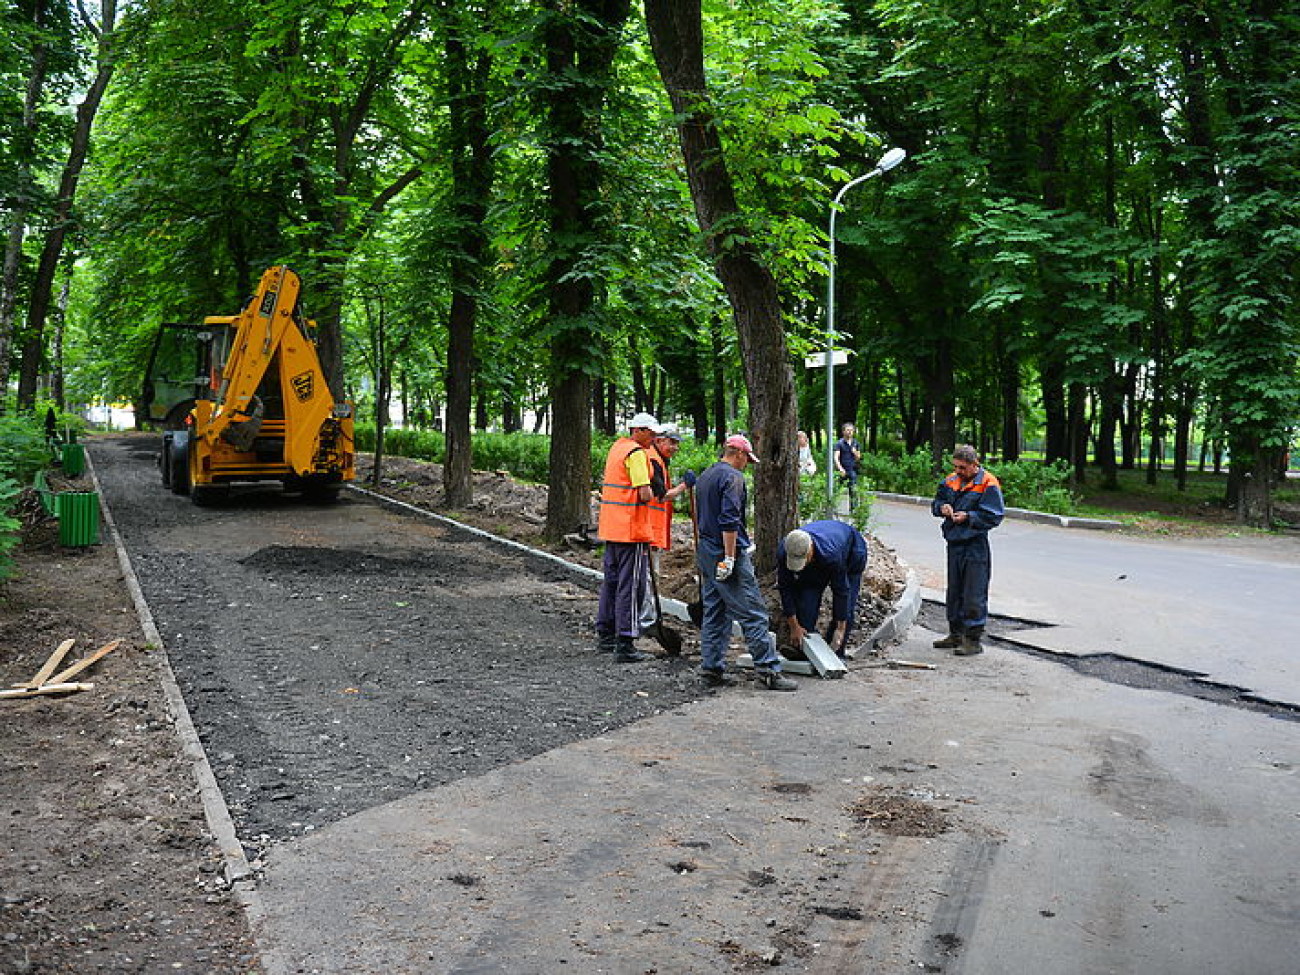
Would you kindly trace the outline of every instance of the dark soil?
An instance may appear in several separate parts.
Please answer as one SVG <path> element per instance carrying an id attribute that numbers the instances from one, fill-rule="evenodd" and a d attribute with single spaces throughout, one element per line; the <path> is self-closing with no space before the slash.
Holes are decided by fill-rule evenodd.
<path id="1" fill-rule="evenodd" d="M 697 646 L 686 624 L 686 654 L 620 667 L 594 649 L 595 583 L 584 576 L 418 516 L 405 516 L 349 492 L 335 505 L 314 506 L 269 487 L 239 487 L 227 503 L 202 509 L 162 488 L 158 477 L 156 436 L 95 437 L 88 452 L 166 647 L 167 655 L 254 870 L 278 842 L 411 792 L 479 773 L 617 728 L 707 694 L 694 676 Z M 20 577 L 4 586 L 0 610 L 0 662 L 7 684 L 29 679 L 61 639 L 78 639 L 70 660 L 114 638 L 124 643 L 85 675 L 96 688 L 72 696 L 1 702 L 5 834 L 0 869 L 0 972 L 243 972 L 257 969 L 243 913 L 226 887 L 188 763 L 183 760 L 162 693 L 156 649 L 146 646 L 110 542 L 77 551 L 59 548 L 53 522 L 36 517 L 34 505 L 28 545 L 19 555 Z M 545 489 L 485 472 L 476 476 L 476 505 L 452 517 L 528 544 L 538 544 Z M 875 544 L 857 632 L 864 639 L 888 611 L 904 580 L 891 552 Z M 432 465 L 391 458 L 382 491 L 417 505 L 437 506 L 442 472 Z M 689 522 L 682 518 L 660 580 L 663 595 L 694 599 Z M 573 560 L 596 566 L 593 552 L 568 551 Z M 766 693 L 746 685 L 729 693 Z"/>
<path id="2" fill-rule="evenodd" d="M 0 679 L 6 685 L 30 680 L 58 645 L 69 638 L 77 641 L 64 661 L 70 664 L 113 640 L 124 642 L 76 679 L 94 684 L 94 689 L 67 696 L 0 701 L 3 841 L 0 845 L 0 973 L 176 972 L 241 973 L 258 968 L 243 912 L 223 880 L 221 857 L 210 839 L 190 764 L 182 757 L 162 692 L 155 657 L 144 641 L 111 544 L 69 551 L 57 545 L 57 523 L 40 519 L 38 504 L 28 503 L 28 543 L 16 553 L 19 575 L 0 590 Z M 86 491 L 88 481 L 65 485 Z"/>

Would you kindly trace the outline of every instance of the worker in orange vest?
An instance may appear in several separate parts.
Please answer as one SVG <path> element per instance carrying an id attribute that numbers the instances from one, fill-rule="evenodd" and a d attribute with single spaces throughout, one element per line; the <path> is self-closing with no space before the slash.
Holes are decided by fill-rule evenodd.
<path id="1" fill-rule="evenodd" d="M 640 617 L 643 599 L 648 587 L 649 545 L 655 538 L 651 468 L 647 451 L 659 429 L 658 421 L 649 413 L 638 413 L 628 422 L 628 436 L 617 439 L 607 455 L 601 489 L 597 535 L 605 542 L 603 566 L 604 576 L 600 592 L 596 624 L 599 651 L 614 653 L 616 663 L 634 663 L 649 659 L 650 655 L 637 650 L 634 641 L 641 631 Z"/>

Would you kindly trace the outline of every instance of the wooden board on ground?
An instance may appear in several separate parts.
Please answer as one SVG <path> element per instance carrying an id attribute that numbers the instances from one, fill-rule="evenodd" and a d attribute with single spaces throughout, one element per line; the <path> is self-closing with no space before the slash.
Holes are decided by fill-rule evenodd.
<path id="1" fill-rule="evenodd" d="M 0 700 L 7 699 L 17 699 L 55 694 L 61 694 L 89 690 L 95 686 L 91 683 L 49 683 L 37 687 L 0 690 Z"/>
<path id="2" fill-rule="evenodd" d="M 14 686 L 21 688 L 32 688 L 39 687 L 44 684 L 75 643 L 75 639 L 69 639 L 62 642 L 51 654 L 40 669 L 29 682 Z"/>
<path id="3" fill-rule="evenodd" d="M 92 654 L 67 668 L 51 679 L 51 683 L 63 683 L 84 670 L 105 656 L 121 644 L 121 639 L 109 643 L 100 648 Z"/>

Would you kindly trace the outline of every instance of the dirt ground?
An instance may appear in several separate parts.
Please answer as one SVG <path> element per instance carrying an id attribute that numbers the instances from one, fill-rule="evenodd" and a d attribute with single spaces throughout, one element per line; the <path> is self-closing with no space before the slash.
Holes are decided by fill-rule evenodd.
<path id="1" fill-rule="evenodd" d="M 634 667 L 613 667 L 592 649 L 593 586 L 564 570 L 348 495 L 336 506 L 316 507 L 255 488 L 216 508 L 200 509 L 162 489 L 156 474 L 156 437 L 127 435 L 92 439 L 89 451 L 253 870 L 280 842 L 389 799 L 482 772 L 635 722 L 706 694 L 694 675 L 697 645 L 684 625 L 685 654 Z M 62 549 L 55 528 L 29 505 L 30 525 L 15 579 L 0 587 L 0 670 L 7 685 L 29 680 L 61 641 L 76 639 L 70 662 L 114 639 L 123 643 L 82 676 L 96 687 L 70 696 L 0 701 L 4 836 L 0 849 L 0 972 L 252 972 L 258 967 L 242 910 L 227 887 L 189 765 L 184 761 L 159 682 L 158 650 L 146 644 L 109 539 L 87 549 Z M 476 505 L 451 517 L 535 545 L 545 502 L 543 490 L 490 472 L 476 475 Z M 865 638 L 901 591 L 903 571 L 886 547 L 875 544 L 856 631 Z M 441 473 L 434 465 L 390 458 L 379 490 L 421 507 L 439 504 Z M 660 579 L 663 596 L 695 598 L 689 563 L 689 521 L 681 519 Z M 594 567 L 595 555 L 577 549 L 569 557 Z M 730 693 L 766 693 L 745 685 Z"/>
<path id="2" fill-rule="evenodd" d="M 146 646 L 112 546 L 107 543 L 82 549 L 61 549 L 53 522 L 35 522 L 17 556 L 18 576 L 0 587 L 0 677 L 6 685 L 30 680 L 62 641 L 76 639 L 65 664 L 119 638 L 122 644 L 78 678 L 94 684 L 94 689 L 67 696 L 0 702 L 0 791 L 3 840 L 0 844 L 0 971 L 7 973 L 175 972 L 238 973 L 258 968 L 244 916 L 224 882 L 220 857 L 209 836 L 191 767 L 182 757 L 158 679 L 152 648 Z"/>

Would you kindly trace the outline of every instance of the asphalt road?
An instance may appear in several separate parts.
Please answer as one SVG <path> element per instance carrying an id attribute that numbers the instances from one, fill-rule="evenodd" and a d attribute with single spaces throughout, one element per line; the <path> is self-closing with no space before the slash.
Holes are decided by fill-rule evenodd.
<path id="1" fill-rule="evenodd" d="M 1216 539 L 1136 538 L 1105 532 L 1057 528 L 1009 518 L 990 536 L 994 559 L 990 612 L 1046 625 L 1017 631 L 1015 640 L 1044 650 L 1077 656 L 1112 654 L 1204 675 L 1205 680 L 1238 688 L 1259 699 L 1300 708 L 1300 645 L 1287 612 L 1300 594 L 1300 538 L 1251 535 Z M 945 552 L 937 521 L 924 506 L 877 501 L 873 509 L 873 531 L 919 571 L 926 596 L 942 600 Z"/>

